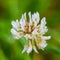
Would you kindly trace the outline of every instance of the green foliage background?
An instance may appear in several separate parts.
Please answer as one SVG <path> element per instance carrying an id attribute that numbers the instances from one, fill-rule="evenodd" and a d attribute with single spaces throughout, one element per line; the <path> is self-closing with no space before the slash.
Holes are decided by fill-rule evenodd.
<path id="1" fill-rule="evenodd" d="M 51 40 L 47 41 L 48 45 L 45 49 L 44 51 L 40 51 L 39 50 L 40 54 L 35 54 L 34 52 L 33 56 L 33 60 L 60 60 L 60 0 L 0 0 L 0 60 L 31 60 L 31 57 L 29 57 L 33 55 L 32 54 L 28 55 L 27 53 L 22 54 L 21 52 L 23 48 L 23 46 L 24 42 L 25 44 L 24 39 L 16 40 L 14 40 L 10 31 L 11 27 L 12 27 L 11 25 L 11 21 L 13 20 L 20 19 L 22 14 L 25 12 L 28 13 L 30 11 L 33 13 L 37 11 L 40 13 L 41 18 L 45 16 L 47 19 L 47 25 L 49 30 L 47 34 L 47 35 L 51 35 L 52 39 L 51 37 Z"/>

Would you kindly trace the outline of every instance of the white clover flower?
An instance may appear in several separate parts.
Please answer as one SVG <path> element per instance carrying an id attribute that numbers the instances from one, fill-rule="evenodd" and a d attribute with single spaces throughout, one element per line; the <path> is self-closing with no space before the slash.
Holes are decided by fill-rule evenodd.
<path id="1" fill-rule="evenodd" d="M 12 21 L 12 27 L 11 32 L 14 38 L 17 39 L 22 38 L 20 37 L 25 37 L 26 39 L 27 44 L 23 46 L 25 47 L 24 48 L 22 52 L 23 54 L 26 50 L 27 53 L 30 53 L 33 49 L 36 53 L 40 53 L 36 50 L 39 49 L 45 50 L 44 49 L 47 45 L 46 40 L 48 40 L 52 37 L 50 36 L 44 36 L 44 35 L 48 30 L 46 24 L 46 19 L 44 16 L 42 19 L 40 24 L 39 25 L 40 17 L 38 12 L 37 12 L 32 15 L 31 16 L 31 12 L 28 13 L 29 17 L 29 23 L 26 18 L 26 13 L 23 14 L 21 19 L 19 20 L 21 21 L 15 20 L 17 21 Z"/>

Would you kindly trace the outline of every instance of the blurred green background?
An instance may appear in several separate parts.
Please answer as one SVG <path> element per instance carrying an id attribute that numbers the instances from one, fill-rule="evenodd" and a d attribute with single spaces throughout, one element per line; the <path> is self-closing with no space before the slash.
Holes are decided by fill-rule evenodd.
<path id="1" fill-rule="evenodd" d="M 13 20 L 20 19 L 22 14 L 25 12 L 28 13 L 30 11 L 33 13 L 37 11 L 40 13 L 41 18 L 44 17 L 48 18 L 47 19 L 47 24 L 49 31 L 48 30 L 47 35 L 51 35 L 52 38 L 48 41 L 47 40 L 48 45 L 45 49 L 44 51 L 38 51 L 41 53 L 39 54 L 34 53 L 32 59 L 35 60 L 60 60 L 60 0 L 0 0 L 0 60 L 31 60 L 32 52 L 29 56 L 27 53 L 22 54 L 21 52 L 23 48 L 23 43 L 25 42 L 21 42 L 21 40 L 23 41 L 24 39 L 18 40 L 14 40 L 10 31 L 12 26 L 11 25 L 11 21 Z"/>

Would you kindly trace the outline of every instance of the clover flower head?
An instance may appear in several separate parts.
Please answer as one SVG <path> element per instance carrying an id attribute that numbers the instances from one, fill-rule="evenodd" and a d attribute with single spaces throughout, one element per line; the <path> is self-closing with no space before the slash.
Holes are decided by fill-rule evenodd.
<path id="1" fill-rule="evenodd" d="M 40 17 L 38 12 L 35 13 L 31 15 L 31 12 L 28 13 L 29 17 L 29 21 L 27 21 L 26 17 L 26 13 L 22 14 L 22 17 L 19 22 L 17 19 L 16 21 L 12 21 L 11 25 L 12 23 L 12 27 L 11 32 L 14 38 L 17 39 L 24 37 L 26 38 L 26 40 L 27 44 L 23 46 L 25 47 L 24 48 L 22 52 L 22 53 L 26 52 L 29 53 L 33 50 L 37 53 L 39 53 L 37 49 L 41 49 L 44 50 L 44 49 L 47 45 L 46 40 L 48 40 L 52 37 L 50 36 L 44 36 L 44 35 L 48 30 L 46 24 L 46 19 L 44 16 L 41 20 L 41 23 L 40 21 Z"/>

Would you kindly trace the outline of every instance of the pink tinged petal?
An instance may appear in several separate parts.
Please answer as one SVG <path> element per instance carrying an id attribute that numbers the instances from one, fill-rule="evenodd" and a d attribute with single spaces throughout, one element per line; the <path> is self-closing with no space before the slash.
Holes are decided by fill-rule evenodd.
<path id="1" fill-rule="evenodd" d="M 27 34 L 23 36 L 27 39 L 25 40 L 32 39 L 32 36 L 30 34 Z"/>
<path id="2" fill-rule="evenodd" d="M 43 41 L 39 44 L 40 48 L 40 49 L 44 50 L 44 49 L 47 45 L 46 41 Z"/>
<path id="3" fill-rule="evenodd" d="M 20 25 L 18 21 L 18 18 L 16 21 L 12 21 L 12 23 L 11 23 L 14 29 L 15 28 L 17 30 L 21 29 L 20 28 L 19 29 Z"/>
<path id="4" fill-rule="evenodd" d="M 34 35 L 38 34 L 38 29 L 33 29 L 35 30 L 31 33 Z"/>
<path id="5" fill-rule="evenodd" d="M 31 26 L 33 22 L 31 15 L 31 12 L 28 13 L 29 17 L 29 32 L 31 32 Z"/>
<path id="6" fill-rule="evenodd" d="M 26 13 L 24 13 L 24 19 L 26 22 Z"/>
<path id="7" fill-rule="evenodd" d="M 23 32 L 19 32 L 19 34 L 20 38 L 24 36 L 24 33 Z"/>
<path id="8" fill-rule="evenodd" d="M 39 40 L 37 36 L 37 39 L 35 36 L 35 41 L 38 48 L 38 49 L 42 49 L 42 50 L 47 46 L 46 41 L 41 38 Z"/>
<path id="9" fill-rule="evenodd" d="M 46 23 L 46 18 L 44 18 L 46 17 L 42 18 L 40 26 L 41 35 L 45 34 L 48 30 L 47 27 L 46 25 L 45 27 Z"/>
<path id="10" fill-rule="evenodd" d="M 51 36 L 42 36 L 43 41 L 44 40 L 48 40 L 51 39 Z"/>
<path id="11" fill-rule="evenodd" d="M 15 29 L 11 29 L 11 32 L 15 39 L 19 39 L 20 37 L 20 36 L 16 30 Z"/>
<path id="12" fill-rule="evenodd" d="M 37 38 L 35 37 L 34 36 L 36 45 L 38 48 L 39 50 L 40 48 L 39 43 Z"/>
<path id="13" fill-rule="evenodd" d="M 37 53 L 39 53 L 36 48 L 34 38 L 32 40 L 32 46 L 33 50 Z"/>
<path id="14" fill-rule="evenodd" d="M 24 29 L 24 28 L 26 20 L 26 14 L 25 12 L 22 16 L 21 20 L 20 18 L 20 23 L 23 31 Z"/>
<path id="15" fill-rule="evenodd" d="M 24 46 L 24 50 L 23 48 L 22 52 L 23 54 L 26 50 L 27 52 L 27 46 Z"/>
<path id="16" fill-rule="evenodd" d="M 33 46 L 33 50 L 37 53 L 39 53 L 36 48 L 37 47 Z"/>
<path id="17" fill-rule="evenodd" d="M 41 44 L 40 46 L 43 51 L 44 49 L 47 45 L 48 44 L 46 44 Z"/>
<path id="18" fill-rule="evenodd" d="M 36 14 L 35 12 L 32 16 L 32 19 L 34 23 L 35 28 L 39 22 L 40 19 L 39 14 L 37 11 Z"/>
<path id="19" fill-rule="evenodd" d="M 31 14 L 31 12 L 28 13 L 29 17 L 29 23 L 32 23 Z"/>
<path id="20" fill-rule="evenodd" d="M 27 53 L 29 54 L 32 50 L 32 45 L 30 39 L 29 41 L 29 45 L 27 49 Z"/>

